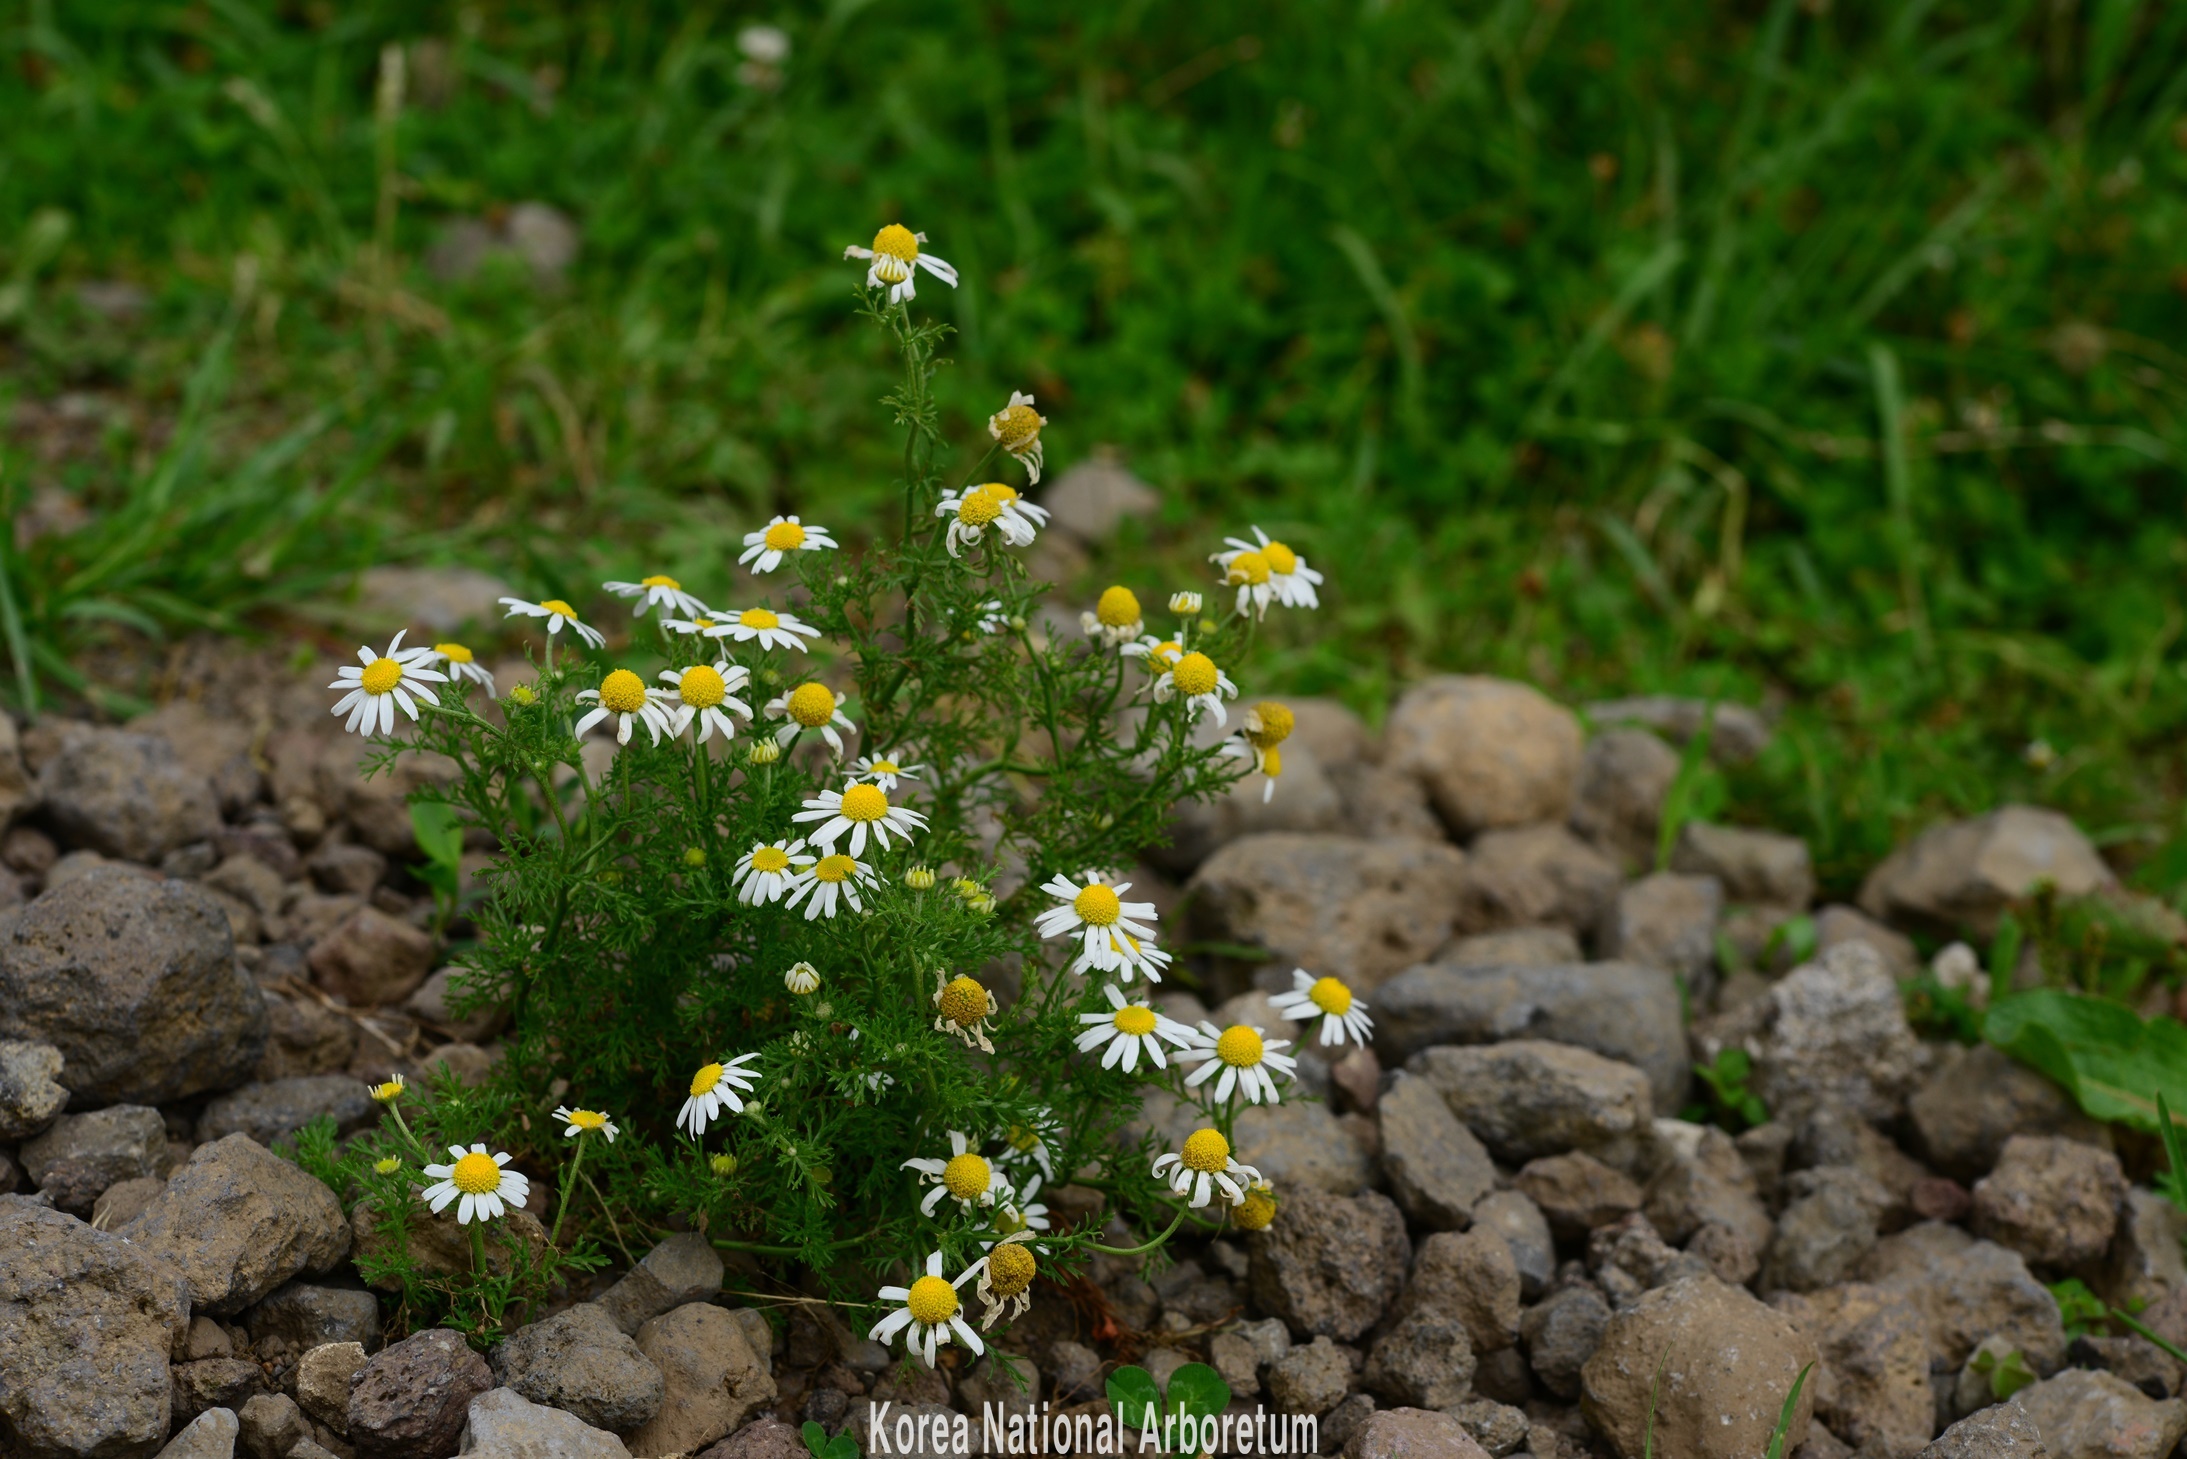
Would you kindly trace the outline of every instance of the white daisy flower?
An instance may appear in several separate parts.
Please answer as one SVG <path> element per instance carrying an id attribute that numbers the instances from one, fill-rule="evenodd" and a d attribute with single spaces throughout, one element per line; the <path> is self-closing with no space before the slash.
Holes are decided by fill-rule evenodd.
<path id="1" fill-rule="evenodd" d="M 1150 634 L 1123 645 L 1120 650 L 1121 656 L 1142 659 L 1147 673 L 1158 678 L 1168 672 L 1184 657 L 1185 651 L 1181 643 L 1174 639 L 1166 640 Z"/>
<path id="2" fill-rule="evenodd" d="M 757 842 L 737 863 L 732 879 L 738 890 L 738 900 L 746 905 L 763 906 L 779 900 L 795 885 L 795 866 L 800 860 L 809 865 L 814 858 L 799 856 L 806 845 L 802 838 L 782 843 Z"/>
<path id="3" fill-rule="evenodd" d="M 1123 902 L 1121 895 L 1132 883 L 1109 884 L 1093 871 L 1081 872 L 1082 886 L 1059 873 L 1040 888 L 1063 903 L 1040 913 L 1035 924 L 1044 939 L 1067 934 L 1079 940 L 1082 949 L 1073 970 L 1114 970 L 1127 961 L 1111 934 L 1120 932 L 1143 941 L 1153 939 L 1156 910 L 1152 902 Z"/>
<path id="4" fill-rule="evenodd" d="M 522 616 L 546 619 L 546 632 L 552 637 L 568 626 L 595 649 L 604 647 L 605 639 L 603 634 L 580 621 L 574 607 L 564 600 L 550 599 L 535 603 L 512 597 L 501 597 L 497 601 L 508 609 L 507 617 Z"/>
<path id="5" fill-rule="evenodd" d="M 676 579 L 663 575 L 650 575 L 636 582 L 607 582 L 603 584 L 606 590 L 620 597 L 636 598 L 632 616 L 642 616 L 648 607 L 659 606 L 665 612 L 670 609 L 695 617 L 707 615 L 710 609 L 700 600 L 683 590 Z"/>
<path id="6" fill-rule="evenodd" d="M 1233 1207 L 1245 1202 L 1248 1186 L 1261 1178 L 1256 1168 L 1239 1164 L 1232 1158 L 1229 1143 L 1216 1129 L 1202 1128 L 1185 1139 L 1180 1152 L 1165 1153 L 1154 1160 L 1151 1172 L 1159 1178 L 1167 1168 L 1166 1184 L 1181 1198 L 1190 1193 L 1188 1204 L 1195 1209 L 1208 1205 L 1213 1191 L 1218 1191 Z"/>
<path id="7" fill-rule="evenodd" d="M 1290 1040 L 1266 1038 L 1262 1028 L 1240 1024 L 1221 1030 L 1204 1019 L 1199 1025 L 1197 1046 L 1177 1055 L 1180 1062 L 1204 1061 L 1185 1081 L 1187 1087 L 1198 1087 L 1220 1072 L 1213 1097 L 1220 1102 L 1230 1099 L 1234 1088 L 1252 1103 L 1278 1103 L 1280 1098 L 1273 1074 L 1295 1077 L 1296 1060 L 1278 1051 L 1289 1046 Z"/>
<path id="8" fill-rule="evenodd" d="M 1035 534 L 1031 526 L 1022 516 L 1009 512 L 1005 501 L 984 485 L 945 493 L 935 506 L 934 515 L 951 519 L 946 535 L 946 546 L 952 558 L 960 556 L 963 549 L 980 543 L 987 527 L 993 526 L 1010 545 L 1022 546 L 1031 542 Z"/>
<path id="9" fill-rule="evenodd" d="M 928 768 L 920 764 L 905 765 L 892 758 L 883 756 L 868 756 L 855 760 L 848 777 L 853 781 L 866 781 L 891 794 L 896 788 L 899 779 L 915 779 Z"/>
<path id="10" fill-rule="evenodd" d="M 1164 1039 L 1178 1049 L 1191 1049 L 1196 1041 L 1192 1028 L 1162 1015 L 1148 1005 L 1128 1002 L 1118 987 L 1108 983 L 1101 988 L 1112 1010 L 1079 1015 L 1081 1024 L 1089 1025 L 1074 1041 L 1081 1052 L 1107 1045 L 1101 1064 L 1104 1069 L 1122 1068 L 1125 1073 L 1135 1072 L 1142 1053 L 1156 1069 L 1169 1067 L 1162 1045 Z"/>
<path id="11" fill-rule="evenodd" d="M 448 676 L 429 667 L 436 653 L 427 647 L 402 648 L 403 633 L 398 631 L 385 654 L 375 654 L 368 645 L 358 648 L 361 667 L 343 666 L 329 688 L 349 690 L 332 708 L 332 714 L 349 716 L 344 728 L 351 732 L 387 734 L 392 730 L 397 706 L 414 722 L 418 719 L 417 699 L 437 705 L 438 698 L 426 682 L 446 682 Z"/>
<path id="12" fill-rule="evenodd" d="M 792 879 L 792 890 L 784 905 L 793 908 L 802 900 L 806 901 L 806 920 L 835 916 L 839 898 L 859 913 L 865 911 L 858 892 L 861 885 L 870 888 L 878 883 L 871 867 L 857 861 L 852 855 L 834 853 L 815 858 L 803 855 L 795 859 L 803 864 Z"/>
<path id="13" fill-rule="evenodd" d="M 892 304 L 915 297 L 914 272 L 921 267 L 951 287 L 958 285 L 957 271 L 952 265 L 922 250 L 927 239 L 925 233 L 915 233 L 899 224 L 889 224 L 878 230 L 870 249 L 853 245 L 845 249 L 844 257 L 871 260 L 866 282 L 868 288 L 889 287 L 888 302 Z"/>
<path id="14" fill-rule="evenodd" d="M 988 1036 L 989 1020 L 997 1013 L 999 1005 L 994 994 L 974 978 L 961 975 L 951 980 L 937 972 L 937 989 L 932 1001 L 937 1009 L 934 1029 L 959 1037 L 969 1046 L 993 1054 L 994 1047 Z"/>
<path id="15" fill-rule="evenodd" d="M 1149 983 L 1163 982 L 1163 973 L 1175 959 L 1149 939 L 1144 940 L 1127 934 L 1111 932 L 1112 946 L 1121 960 L 1117 967 L 1121 982 L 1129 983 L 1135 971 L 1144 974 Z"/>
<path id="16" fill-rule="evenodd" d="M 1262 701 L 1246 712 L 1239 739 L 1225 742 L 1223 753 L 1251 760 L 1255 769 L 1264 776 L 1263 802 L 1269 801 L 1282 770 L 1280 744 L 1290 736 L 1295 726 L 1295 714 L 1286 706 L 1273 701 Z"/>
<path id="17" fill-rule="evenodd" d="M 1159 703 L 1181 695 L 1186 700 L 1188 721 L 1203 712 L 1210 714 L 1218 725 L 1227 723 L 1227 712 L 1222 702 L 1224 698 L 1236 699 L 1238 692 L 1236 686 L 1205 653 L 1194 651 L 1183 654 L 1155 680 L 1152 697 Z"/>
<path id="18" fill-rule="evenodd" d="M 1019 460 L 1026 470 L 1030 484 L 1039 484 L 1043 467 L 1043 449 L 1039 434 L 1047 422 L 1034 408 L 1034 395 L 1013 391 L 1005 408 L 990 417 L 988 425 L 991 436 L 1001 448 Z"/>
<path id="19" fill-rule="evenodd" d="M 1185 617 L 1195 617 L 1200 613 L 1203 602 L 1202 595 L 1194 591 L 1180 591 L 1172 594 L 1167 604 L 1171 611 Z"/>
<path id="20" fill-rule="evenodd" d="M 1054 1177 L 1053 1157 L 1049 1142 L 1049 1135 L 1042 1127 L 1048 1123 L 1051 1112 L 1045 1108 L 1035 1112 L 1033 1124 L 1014 1124 L 1003 1136 L 1005 1147 L 996 1159 L 1008 1166 L 1029 1160 L 1037 1165 L 1043 1177 L 1052 1181 Z"/>
<path id="21" fill-rule="evenodd" d="M 968 1138 L 962 1132 L 949 1131 L 952 1156 L 946 1160 L 935 1158 L 914 1158 L 903 1162 L 900 1168 L 914 1170 L 933 1187 L 921 1202 L 922 1213 L 931 1216 L 939 1202 L 946 1196 L 956 1201 L 962 1210 L 969 1212 L 976 1206 L 994 1206 L 1000 1201 L 1007 1201 L 1014 1192 L 1003 1171 L 972 1149 Z"/>
<path id="22" fill-rule="evenodd" d="M 985 1306 L 981 1327 L 985 1330 L 1006 1313 L 1014 1319 L 1030 1308 L 1030 1288 L 1037 1270 L 1031 1229 L 1018 1229 L 995 1243 L 982 1243 L 989 1253 L 974 1265 L 981 1274 L 976 1289 Z"/>
<path id="23" fill-rule="evenodd" d="M 1113 585 L 1103 591 L 1094 609 L 1081 613 L 1081 626 L 1089 637 L 1098 636 L 1105 648 L 1116 648 L 1140 638 L 1144 629 L 1143 615 L 1138 599 L 1130 590 L 1120 585 Z"/>
<path id="24" fill-rule="evenodd" d="M 458 1226 L 501 1217 L 507 1206 L 523 1207 L 528 1199 L 529 1181 L 522 1173 L 504 1169 L 512 1157 L 506 1153 L 489 1153 L 483 1144 L 473 1144 L 468 1151 L 460 1145 L 449 1146 L 451 1163 L 426 1165 L 422 1173 L 437 1180 L 419 1194 L 436 1216 L 452 1202 L 458 1202 Z"/>
<path id="25" fill-rule="evenodd" d="M 816 682 L 808 682 L 767 702 L 764 708 L 769 718 L 783 721 L 773 733 L 777 743 L 785 749 L 803 730 L 818 730 L 837 755 L 844 754 L 844 744 L 836 729 L 855 731 L 855 727 L 839 710 L 847 697 Z"/>
<path id="26" fill-rule="evenodd" d="M 833 549 L 838 545 L 824 528 L 803 524 L 798 517 L 777 515 L 765 528 L 743 535 L 744 550 L 738 558 L 739 564 L 749 564 L 752 572 L 762 574 L 772 572 L 789 552 Z"/>
<path id="27" fill-rule="evenodd" d="M 1373 1026 L 1365 1000 L 1357 998 L 1345 983 L 1334 977 L 1315 978 L 1303 969 L 1294 968 L 1294 991 L 1273 997 L 1270 1004 L 1286 1018 L 1304 1025 L 1318 1014 L 1323 1019 L 1319 1043 L 1324 1046 L 1344 1044 L 1347 1038 L 1364 1047 L 1370 1042 Z"/>
<path id="28" fill-rule="evenodd" d="M 497 692 L 493 675 L 477 662 L 473 651 L 461 643 L 443 642 L 434 644 L 431 650 L 433 658 L 444 664 L 450 681 L 468 680 L 482 685 L 490 696 Z"/>
<path id="29" fill-rule="evenodd" d="M 613 717 L 616 721 L 616 738 L 619 745 L 628 745 L 634 724 L 642 722 L 648 729 L 654 743 L 658 743 L 664 730 L 672 733 L 670 711 L 656 699 L 635 672 L 618 668 L 607 675 L 598 689 L 581 691 L 576 696 L 577 701 L 594 703 L 595 707 L 579 719 L 574 726 L 574 734 L 581 738 L 603 720 Z"/>
<path id="30" fill-rule="evenodd" d="M 794 995 L 807 996 L 818 990 L 821 983 L 819 971 L 810 962 L 800 961 L 784 973 L 784 983 L 787 990 Z"/>
<path id="31" fill-rule="evenodd" d="M 915 1280 L 909 1288 L 887 1284 L 879 1289 L 878 1298 L 885 1302 L 901 1302 L 906 1305 L 886 1315 L 869 1330 L 868 1339 L 888 1346 L 900 1332 L 907 1333 L 907 1354 L 919 1354 L 930 1368 L 934 1368 L 937 1344 L 959 1341 L 976 1355 L 984 1353 L 984 1343 L 963 1318 L 957 1288 L 984 1269 L 978 1264 L 969 1267 L 953 1282 L 943 1277 L 943 1254 L 936 1250 L 926 1261 L 924 1275 Z"/>
<path id="32" fill-rule="evenodd" d="M 800 639 L 818 639 L 820 631 L 791 615 L 764 608 L 752 608 L 731 614 L 704 631 L 712 638 L 727 637 L 739 642 L 756 642 L 764 649 L 801 650 L 807 645 Z"/>
<path id="33" fill-rule="evenodd" d="M 1049 509 L 1026 500 L 1017 490 L 1001 482 L 988 482 L 981 488 L 1002 502 L 1004 520 L 1017 519 L 1022 525 L 1017 529 L 1024 539 L 1020 546 L 1031 542 L 1039 529 L 1047 525 L 1051 515 Z"/>
<path id="34" fill-rule="evenodd" d="M 727 1061 L 708 1063 L 697 1070 L 689 1084 L 689 1096 L 679 1112 L 676 1123 L 697 1139 L 703 1136 L 708 1125 L 717 1118 L 724 1106 L 734 1113 L 742 1113 L 746 1105 L 740 1096 L 755 1087 L 758 1081 L 757 1072 L 745 1067 L 760 1057 L 755 1051 Z"/>
<path id="35" fill-rule="evenodd" d="M 1037 1199 L 1044 1178 L 1036 1172 L 1006 1201 L 998 1212 L 994 1224 L 995 1230 L 1007 1239 L 1025 1231 L 1049 1232 L 1052 1225 L 1049 1209 Z M 983 1247 L 991 1248 L 992 1243 L 983 1243 Z"/>
<path id="36" fill-rule="evenodd" d="M 561 1106 L 554 1110 L 553 1117 L 565 1124 L 565 1138 L 577 1138 L 595 1131 L 603 1134 L 609 1143 L 613 1143 L 619 1132 L 618 1128 L 604 1112 Z"/>
<path id="37" fill-rule="evenodd" d="M 822 790 L 791 818 L 797 822 L 822 822 L 809 834 L 812 842 L 831 852 L 836 842 L 848 834 L 852 856 L 863 854 L 870 829 L 878 850 L 886 850 L 892 833 L 907 844 L 914 833 L 927 825 L 925 816 L 906 807 L 890 805 L 887 794 L 876 785 L 853 783 L 842 791 Z"/>
<path id="38" fill-rule="evenodd" d="M 1238 588 L 1236 612 L 1243 614 L 1250 609 L 1263 616 L 1271 600 L 1293 607 L 1311 609 L 1319 607 L 1315 588 L 1325 580 L 1321 574 L 1309 568 L 1302 557 L 1284 543 L 1271 539 L 1256 525 L 1251 529 L 1257 542 L 1248 542 L 1234 537 L 1225 539 L 1229 549 L 1210 556 L 1223 570 L 1225 585 Z"/>
<path id="39" fill-rule="evenodd" d="M 717 728 L 726 739 L 734 739 L 736 728 L 730 714 L 752 718 L 752 708 L 732 692 L 744 688 L 751 678 L 749 669 L 719 659 L 713 664 L 661 671 L 658 677 L 672 687 L 653 692 L 671 716 L 669 734 L 679 736 L 696 720 L 700 726 L 696 740 L 703 745 Z"/>

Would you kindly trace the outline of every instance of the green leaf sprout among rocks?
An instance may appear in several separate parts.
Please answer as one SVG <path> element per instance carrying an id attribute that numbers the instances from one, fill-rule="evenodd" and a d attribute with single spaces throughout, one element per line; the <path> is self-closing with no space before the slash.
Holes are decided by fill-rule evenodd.
<path id="1" fill-rule="evenodd" d="M 1236 1141 L 1236 1106 L 1280 1100 L 1294 1063 L 1260 1028 L 1188 1027 L 1156 1013 L 1146 995 L 1172 961 L 1153 903 L 1131 900 L 1127 867 L 1181 799 L 1215 797 L 1244 775 L 1275 789 L 1293 716 L 1277 703 L 1240 704 L 1237 680 L 1270 611 L 1315 609 L 1320 577 L 1293 548 L 1256 530 L 1213 553 L 1208 596 L 1159 583 L 1112 586 L 1081 614 L 1049 614 L 1017 553 L 1037 540 L 1047 514 L 995 474 L 1041 475 L 1044 416 L 1019 392 L 989 420 L 982 453 L 947 454 L 930 388 L 948 330 L 914 315 L 915 281 L 956 283 L 917 235 L 891 224 L 875 236 L 859 312 L 901 358 L 902 381 L 883 403 L 905 435 L 894 539 L 856 552 L 801 515 L 781 515 L 745 535 L 741 583 L 723 563 L 713 605 L 662 574 L 604 586 L 633 604 L 632 641 L 615 642 L 563 596 L 503 600 L 511 618 L 540 629 L 535 679 L 499 690 L 461 646 L 367 648 L 335 684 L 350 728 L 447 757 L 455 771 L 413 808 L 446 909 L 465 832 L 484 831 L 500 849 L 477 907 L 464 996 L 509 1006 L 508 1053 L 488 1094 L 433 1090 L 382 1094 L 389 1121 L 347 1165 L 385 1239 L 361 1258 L 368 1272 L 482 1333 L 556 1277 L 684 1226 L 724 1249 L 802 1261 L 930 1364 L 944 1342 L 983 1350 L 979 1328 L 1026 1304 L 1036 1274 L 1068 1275 L 1093 1245 L 1098 1222 L 1067 1230 L 1041 1197 L 1075 1181 L 1162 1245 L 1175 1231 L 1266 1226 L 1277 1201 Z M 476 1257 L 469 1269 L 429 1276 L 410 1251 L 427 1175 L 458 1196 Z M 1340 981 L 1301 974 L 1298 999 L 1331 1043 L 1366 1036 L 1367 1008 Z M 1173 1150 L 1125 1135 L 1151 1082 L 1201 1111 L 1203 1127 Z M 482 1231 L 519 1207 L 552 1229 L 491 1257 Z M 1142 604 L 1168 601 L 1176 618 L 1151 628 Z M 512 1157 L 545 1176 L 502 1175 Z"/>

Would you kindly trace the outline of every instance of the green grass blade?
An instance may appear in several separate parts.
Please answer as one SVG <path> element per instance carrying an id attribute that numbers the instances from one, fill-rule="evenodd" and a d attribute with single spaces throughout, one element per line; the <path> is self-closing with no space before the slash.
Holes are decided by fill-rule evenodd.
<path id="1" fill-rule="evenodd" d="M 1765 1459 L 1783 1459 L 1787 1438 L 1805 1382 L 1814 1365 L 1810 1362 L 1800 1370 L 1785 1400 L 1766 1452 Z"/>

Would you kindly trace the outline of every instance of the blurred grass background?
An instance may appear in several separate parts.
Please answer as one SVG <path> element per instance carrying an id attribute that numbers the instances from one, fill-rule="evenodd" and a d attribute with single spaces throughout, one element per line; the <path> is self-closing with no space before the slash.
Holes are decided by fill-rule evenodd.
<path id="1" fill-rule="evenodd" d="M 375 561 L 477 562 L 531 593 L 646 570 L 724 585 L 737 536 L 778 508 L 851 532 L 886 531 L 897 441 L 877 407 L 888 362 L 852 320 L 844 246 L 902 219 L 964 276 L 919 298 L 959 330 L 944 399 L 961 440 L 1016 386 L 1039 395 L 1053 471 L 1108 447 L 1164 494 L 1160 519 L 1127 529 L 1079 589 L 1122 575 L 1151 593 L 1197 578 L 1217 538 L 1255 521 L 1298 546 L 1333 579 L 1321 621 L 1279 639 L 1273 688 L 1340 695 L 1373 716 L 1407 680 L 1445 668 L 1517 675 L 1567 700 L 1656 689 L 1770 704 L 1784 714 L 1771 751 L 1696 803 L 1805 833 L 1837 892 L 1925 818 L 2026 797 L 2067 808 L 2152 889 L 2180 895 L 2187 680 L 2179 575 L 2187 564 L 2187 7 L 2156 0 L 1383 0 L 1379 3 L 833 4 L 792 11 L 724 4 L 12 0 L 0 38 L 0 492 L 16 529 L 0 547 L 5 702 L 91 693 L 86 657 L 111 637 L 343 626 L 347 575 Z M 455 228 L 504 229 L 542 202 L 575 223 L 575 261 L 550 279 L 501 256 L 460 278 L 427 265 Z M 741 32 L 757 23 L 788 36 L 779 61 Z"/>

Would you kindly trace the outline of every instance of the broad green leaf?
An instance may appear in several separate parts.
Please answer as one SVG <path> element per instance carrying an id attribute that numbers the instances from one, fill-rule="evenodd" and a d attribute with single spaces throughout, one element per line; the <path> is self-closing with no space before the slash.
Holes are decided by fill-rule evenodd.
<path id="1" fill-rule="evenodd" d="M 1189 1363 L 1178 1368 L 1170 1377 L 1167 1393 L 1170 1410 L 1180 1416 L 1217 1416 L 1228 1408 L 1232 1392 L 1217 1371 L 1207 1364 Z"/>
<path id="2" fill-rule="evenodd" d="M 1151 1374 L 1138 1366 L 1123 1366 L 1114 1371 L 1107 1380 L 1106 1391 L 1121 1425 L 1136 1430 L 1159 1426 L 1163 1402 Z"/>
<path id="3" fill-rule="evenodd" d="M 859 1459 L 859 1451 L 856 1440 L 848 1433 L 843 1433 L 830 1440 L 823 1459 Z"/>
<path id="4" fill-rule="evenodd" d="M 801 1436 L 806 1447 L 815 1459 L 826 1459 L 827 1436 L 823 1427 L 816 1421 L 806 1420 L 801 1429 Z"/>
<path id="5" fill-rule="evenodd" d="M 2167 1017 L 2144 1021 L 2128 1009 L 2107 1000 L 2054 989 L 2038 989 L 2006 997 L 1993 1005 L 1984 1023 L 1984 1039 L 2052 1078 L 2071 1093 L 2088 1116 L 2154 1133 L 2158 1130 L 2157 1099 L 2163 1094 L 2175 1108 L 2187 1102 L 2187 1028 Z"/>

